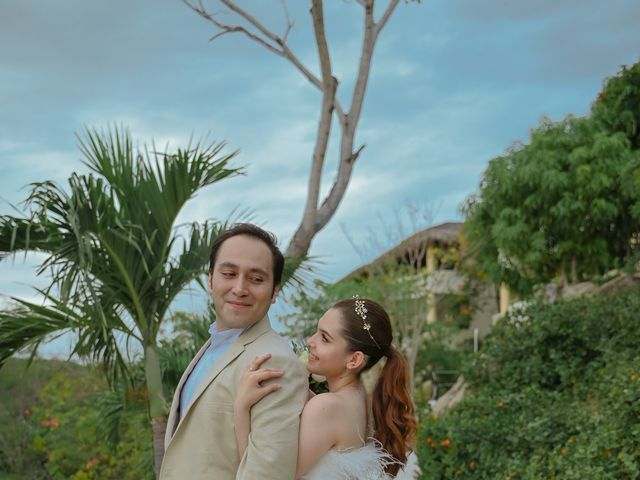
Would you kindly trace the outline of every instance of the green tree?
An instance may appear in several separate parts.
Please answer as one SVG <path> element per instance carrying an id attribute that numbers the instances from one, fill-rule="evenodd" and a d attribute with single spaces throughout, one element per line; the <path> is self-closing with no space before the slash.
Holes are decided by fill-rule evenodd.
<path id="1" fill-rule="evenodd" d="M 621 132 L 629 139 L 634 149 L 640 149 L 640 61 L 631 67 L 623 66 L 618 74 L 606 80 L 602 91 L 598 96 L 592 107 L 592 113 L 595 120 L 608 132 Z"/>
<path id="2" fill-rule="evenodd" d="M 21 251 L 43 252 L 47 255 L 38 272 L 52 274 L 51 287 L 42 293 L 49 304 L 41 305 L 16 299 L 16 309 L 0 312 L 0 362 L 27 346 L 34 349 L 52 334 L 73 330 L 77 337 L 73 352 L 101 363 L 111 383 L 128 374 L 125 351 L 131 341 L 137 343 L 142 351 L 149 412 L 153 430 L 156 472 L 162 459 L 167 407 L 166 387 L 163 383 L 158 347 L 158 333 L 173 300 L 190 282 L 201 279 L 212 242 L 224 225 L 217 222 L 194 223 L 176 227 L 176 220 L 184 204 L 201 189 L 243 171 L 227 166 L 234 153 L 222 155 L 223 144 L 189 147 L 171 154 L 135 149 L 128 131 L 115 129 L 106 135 L 88 129 L 80 143 L 85 165 L 92 171 L 87 175 L 72 174 L 68 181 L 68 192 L 51 182 L 35 183 L 26 201 L 30 213 L 25 216 L 0 215 L 0 256 Z"/>
<path id="3" fill-rule="evenodd" d="M 618 74 L 608 79 L 592 108 L 593 119 L 605 130 L 612 133 L 619 132 L 626 136 L 629 140 L 633 150 L 640 153 L 640 61 L 631 67 L 623 66 Z M 622 175 L 626 192 L 636 199 L 632 209 L 632 213 L 636 218 L 640 217 L 640 155 L 636 155 L 632 162 L 628 165 Z"/>
<path id="4" fill-rule="evenodd" d="M 569 117 L 559 122 L 545 121 L 531 133 L 530 144 L 516 144 L 502 156 L 491 160 L 483 176 L 479 192 L 468 198 L 463 208 L 466 217 L 465 232 L 471 251 L 477 258 L 481 269 L 487 272 L 494 281 L 508 283 L 516 292 L 529 293 L 535 283 L 548 281 L 560 274 L 565 281 L 576 282 L 589 275 L 600 274 L 611 268 L 619 266 L 632 255 L 634 247 L 630 239 L 640 230 L 640 211 L 634 210 L 637 195 L 626 185 L 628 172 L 639 158 L 624 133 L 604 131 L 594 119 Z"/>

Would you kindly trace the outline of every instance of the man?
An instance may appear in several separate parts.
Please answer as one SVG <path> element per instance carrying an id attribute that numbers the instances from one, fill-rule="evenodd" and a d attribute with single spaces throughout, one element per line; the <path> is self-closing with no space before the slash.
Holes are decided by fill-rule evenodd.
<path id="1" fill-rule="evenodd" d="M 284 257 L 277 247 L 273 235 L 252 224 L 237 224 L 219 236 L 212 247 L 207 287 L 214 303 L 217 319 L 210 329 L 212 336 L 191 362 L 180 381 L 174 396 L 168 421 L 165 442 L 165 453 L 160 476 L 161 480 L 294 479 L 298 447 L 299 416 L 304 406 L 308 387 L 305 369 L 284 340 L 271 328 L 267 314 L 279 291 L 284 261 Z M 284 376 L 277 381 L 282 387 L 255 404 L 251 412 L 251 433 L 245 454 L 240 459 L 236 445 L 233 406 L 237 384 L 253 359 L 264 353 L 273 354 L 265 365 L 284 370 Z"/>

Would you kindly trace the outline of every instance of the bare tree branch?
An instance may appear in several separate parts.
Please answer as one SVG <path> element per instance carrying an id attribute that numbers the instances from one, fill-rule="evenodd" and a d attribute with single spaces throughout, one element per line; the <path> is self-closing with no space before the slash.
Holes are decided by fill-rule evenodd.
<path id="1" fill-rule="evenodd" d="M 198 6 L 193 5 L 190 0 L 182 0 L 193 10 L 220 30 L 211 40 L 228 33 L 240 33 L 279 56 L 288 60 L 308 81 L 322 92 L 322 100 L 319 124 L 312 159 L 307 196 L 303 217 L 286 250 L 286 254 L 296 257 L 307 254 L 313 238 L 332 218 L 344 196 L 352 175 L 353 167 L 365 145 L 354 150 L 354 138 L 361 114 L 364 98 L 371 69 L 371 65 L 375 44 L 379 34 L 397 7 L 399 0 L 390 0 L 379 22 L 375 23 L 374 14 L 375 0 L 355 0 L 364 8 L 364 36 L 361 47 L 358 70 L 352 93 L 351 103 L 347 112 L 336 98 L 338 81 L 333 75 L 324 25 L 322 0 L 312 0 L 311 13 L 321 72 L 320 78 L 311 72 L 293 52 L 287 44 L 288 35 L 293 26 L 285 0 L 281 0 L 286 23 L 284 35 L 280 36 L 269 29 L 257 18 L 241 7 L 233 0 L 218 0 L 248 25 L 233 25 L 223 22 L 214 14 L 208 13 L 200 0 Z M 341 132 L 339 148 L 338 169 L 330 191 L 319 207 L 319 198 L 323 167 L 327 152 L 332 120 L 334 112 L 338 118 Z"/>
<path id="2" fill-rule="evenodd" d="M 225 24 L 216 19 L 215 16 L 224 12 L 209 13 L 205 8 L 201 0 L 199 1 L 197 6 L 189 2 L 189 0 L 182 0 L 186 5 L 203 18 L 211 23 L 221 31 L 209 38 L 210 42 L 224 35 L 230 33 L 242 33 L 252 40 L 260 44 L 277 55 L 284 57 L 284 53 L 263 39 L 248 30 L 244 27 L 239 25 L 231 25 Z"/>
<path id="3" fill-rule="evenodd" d="M 257 19 L 238 7 L 235 3 L 230 0 L 219 0 L 259 30 L 267 39 L 262 38 L 239 25 L 229 25 L 222 22 L 215 18 L 215 14 L 209 13 L 203 5 L 201 0 L 199 0 L 199 4 L 197 7 L 188 0 L 182 0 L 187 6 L 199 15 L 211 23 L 217 28 L 224 31 L 217 34 L 210 38 L 211 41 L 227 33 L 242 33 L 250 39 L 263 46 L 273 53 L 290 61 L 302 74 L 309 82 L 322 91 L 322 81 L 307 68 L 293 52 L 286 43 L 286 39 L 293 25 L 288 16 L 288 10 L 286 10 L 286 3 L 282 0 L 283 5 L 285 5 L 285 15 L 287 23 L 287 28 L 282 38 L 270 31 L 260 23 Z M 339 101 L 335 98 L 334 105 L 336 113 L 341 124 L 345 122 L 346 116 L 343 108 Z M 278 46 L 274 46 L 270 41 L 275 43 Z"/>
<path id="4" fill-rule="evenodd" d="M 231 10 L 236 13 L 247 21 L 263 34 L 266 37 L 272 41 L 278 44 L 282 44 L 283 42 L 282 38 L 269 30 L 259 21 L 248 12 L 243 9 L 237 5 L 234 1 L 228 0 L 219 0 L 224 4 Z"/>
<path id="5" fill-rule="evenodd" d="M 290 19 L 287 6 L 286 4 L 286 0 L 281 0 L 281 4 L 283 8 L 284 13 L 287 27 L 285 32 L 283 36 L 283 43 L 287 42 L 288 35 L 292 28 L 293 28 L 294 24 Z"/>
<path id="6" fill-rule="evenodd" d="M 377 37 L 393 13 L 399 2 L 399 0 L 391 0 L 381 19 L 377 22 L 375 35 Z"/>
<path id="7" fill-rule="evenodd" d="M 316 233 L 316 220 L 320 187 L 322 176 L 322 171 L 329 139 L 337 81 L 332 74 L 330 56 L 325 32 L 322 0 L 312 0 L 311 12 L 323 83 L 323 96 L 321 114 L 312 161 L 312 166 L 308 184 L 307 199 L 302 223 L 294 236 L 293 243 L 296 237 L 307 237 Z"/>

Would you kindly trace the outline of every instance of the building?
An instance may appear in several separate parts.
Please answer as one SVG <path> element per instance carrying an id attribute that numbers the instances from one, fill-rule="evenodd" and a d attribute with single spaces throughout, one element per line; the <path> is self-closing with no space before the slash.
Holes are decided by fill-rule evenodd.
<path id="1" fill-rule="evenodd" d="M 493 316 L 500 311 L 500 299 L 495 285 L 480 278 L 471 278 L 465 267 L 470 265 L 473 259 L 465 256 L 462 234 L 462 222 L 449 222 L 430 227 L 413 234 L 372 261 L 348 274 L 343 280 L 359 276 L 375 276 L 395 265 L 409 266 L 405 281 L 412 282 L 416 298 L 424 298 L 428 305 L 426 309 L 426 322 L 431 323 L 438 321 L 453 321 L 462 327 L 460 333 L 454 339 L 455 343 L 474 338 L 482 338 L 491 328 Z"/>

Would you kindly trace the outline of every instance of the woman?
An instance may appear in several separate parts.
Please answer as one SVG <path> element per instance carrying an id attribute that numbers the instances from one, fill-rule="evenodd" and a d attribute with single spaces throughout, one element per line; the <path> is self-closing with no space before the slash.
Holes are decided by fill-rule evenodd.
<path id="1" fill-rule="evenodd" d="M 381 479 L 394 477 L 406 462 L 409 449 L 415 435 L 416 425 L 412 402 L 407 386 L 408 370 L 406 360 L 391 344 L 392 332 L 390 321 L 386 312 L 378 303 L 357 297 L 339 302 L 323 315 L 319 321 L 316 333 L 308 340 L 309 354 L 307 367 L 310 373 L 325 376 L 330 392 L 313 396 L 307 403 L 301 415 L 299 445 L 296 478 L 314 479 Z M 279 377 L 284 373 L 280 370 L 259 367 L 270 355 L 264 355 L 255 359 L 244 377 L 234 406 L 236 435 L 240 455 L 244 455 L 250 430 L 250 407 L 268 393 L 279 389 L 279 384 L 260 385 L 264 381 Z M 364 442 L 370 435 L 366 392 L 361 382 L 361 374 L 375 365 L 383 357 L 387 358 L 373 393 L 371 409 L 375 426 L 372 442 Z"/>

